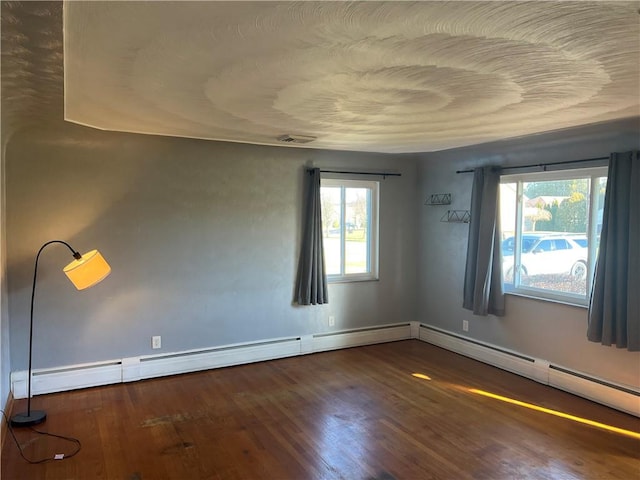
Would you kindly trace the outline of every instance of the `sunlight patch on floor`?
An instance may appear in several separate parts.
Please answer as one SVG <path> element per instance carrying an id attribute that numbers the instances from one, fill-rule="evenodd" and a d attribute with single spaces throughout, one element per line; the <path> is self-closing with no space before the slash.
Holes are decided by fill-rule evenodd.
<path id="1" fill-rule="evenodd" d="M 477 389 L 469 389 L 470 392 L 504 402 L 552 415 L 599 428 L 609 431 L 628 436 L 633 438 L 640 439 L 640 433 L 616 427 L 591 420 L 554 410 L 506 397 Z"/>

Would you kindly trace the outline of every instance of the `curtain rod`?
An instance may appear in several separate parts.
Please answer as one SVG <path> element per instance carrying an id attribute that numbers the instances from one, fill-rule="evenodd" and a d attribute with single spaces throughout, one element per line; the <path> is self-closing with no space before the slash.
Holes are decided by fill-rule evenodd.
<path id="1" fill-rule="evenodd" d="M 373 175 L 386 177 L 389 176 L 401 176 L 401 173 L 381 172 L 372 172 L 350 171 L 327 170 L 320 170 L 321 173 L 330 173 L 343 174 L 366 175 Z"/>
<path id="2" fill-rule="evenodd" d="M 525 165 L 501 167 L 498 167 L 499 170 L 507 170 L 538 167 L 542 168 L 545 172 L 547 167 L 551 166 L 560 165 L 571 164 L 595 161 L 608 160 L 610 157 L 596 157 L 598 158 L 593 158 L 576 160 L 562 161 L 547 163 Z M 456 171 L 457 174 L 464 173 L 473 173 L 474 171 L 472 168 L 467 170 L 460 170 Z"/>

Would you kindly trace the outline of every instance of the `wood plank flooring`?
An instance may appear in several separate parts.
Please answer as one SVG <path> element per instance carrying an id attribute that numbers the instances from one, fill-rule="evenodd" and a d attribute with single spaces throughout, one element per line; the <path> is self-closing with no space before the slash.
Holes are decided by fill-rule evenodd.
<path id="1" fill-rule="evenodd" d="M 639 433 L 639 419 L 413 339 L 132 383 L 34 397 L 33 408 L 47 410 L 48 420 L 39 429 L 80 439 L 83 449 L 73 458 L 36 465 L 24 462 L 9 435 L 2 450 L 2 479 L 121 479 L 125 480 L 194 479 L 346 479 L 350 480 L 451 479 L 640 479 L 640 440 L 473 393 L 469 389 L 478 389 Z M 40 437 L 27 428 L 14 431 L 28 458 L 37 459 L 74 449 L 57 438 Z M 13 411 L 23 410 L 25 402 L 16 400 Z M 417 378 L 414 373 L 431 378 Z"/>

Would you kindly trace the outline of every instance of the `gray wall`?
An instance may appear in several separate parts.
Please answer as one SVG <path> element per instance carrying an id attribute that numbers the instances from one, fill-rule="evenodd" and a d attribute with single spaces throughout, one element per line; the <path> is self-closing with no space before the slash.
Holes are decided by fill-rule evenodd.
<path id="1" fill-rule="evenodd" d="M 422 202 L 432 193 L 453 193 L 453 203 L 450 207 L 422 206 L 419 217 L 419 318 L 423 323 L 513 350 L 612 381 L 640 388 L 640 354 L 592 343 L 586 340 L 587 309 L 508 295 L 506 301 L 507 316 L 500 318 L 492 316 L 479 317 L 461 308 L 468 225 L 439 222 L 440 216 L 448 209 L 469 209 L 473 174 L 455 174 L 456 170 L 467 169 L 482 165 L 521 165 L 607 156 L 612 151 L 626 151 L 640 148 L 640 122 L 637 118 L 627 120 L 471 147 L 422 155 L 419 170 L 419 193 Z M 462 319 L 470 320 L 469 332 L 462 332 Z"/>
<path id="2" fill-rule="evenodd" d="M 10 325 L 11 370 L 26 369 L 29 298 L 35 252 L 45 241 L 59 237 L 82 251 L 98 247 L 113 266 L 112 276 L 93 289 L 77 293 L 59 269 L 71 259 L 64 247 L 53 245 L 42 255 L 36 303 L 34 367 L 41 368 L 151 354 L 150 336 L 162 335 L 164 352 L 328 331 L 327 316 L 336 315 L 335 330 L 414 320 L 508 348 L 616 382 L 639 387 L 640 355 L 586 341 L 586 309 L 508 296 L 506 318 L 476 317 L 460 307 L 468 225 L 440 223 L 443 208 L 421 205 L 430 193 L 454 193 L 453 208 L 468 209 L 472 176 L 454 171 L 485 164 L 509 165 L 606 156 L 610 152 L 638 148 L 638 119 L 418 156 L 395 156 L 267 147 L 103 132 L 72 125 L 55 129 L 22 131 L 11 138 L 6 154 L 6 236 Z M 300 308 L 291 304 L 300 235 L 303 167 L 310 162 L 321 167 L 399 169 L 404 176 L 381 181 L 381 229 L 380 282 L 330 285 L 330 305 Z M 8 355 L 4 322 L 2 356 Z M 462 332 L 462 319 L 470 320 L 470 332 Z M 4 389 L 8 367 L 2 363 Z"/>
<path id="3" fill-rule="evenodd" d="M 21 131 L 12 137 L 7 150 L 7 255 L 12 371 L 27 367 L 28 317 L 34 254 L 46 240 L 63 239 L 82 252 L 98 247 L 112 266 L 112 275 L 97 287 L 77 293 L 60 269 L 72 259 L 66 247 L 50 245 L 40 258 L 34 334 L 34 369 L 158 353 L 150 347 L 151 335 L 162 335 L 163 352 L 167 352 L 405 321 L 416 321 L 417 175 L 417 162 L 409 157 L 256 146 L 105 132 L 68 124 L 57 129 Z M 303 167 L 310 162 L 319 167 L 397 169 L 403 175 L 380 181 L 380 281 L 330 285 L 330 305 L 305 307 L 292 305 L 300 233 Z M 328 315 L 335 315 L 336 327 L 328 327 Z"/>
<path id="4" fill-rule="evenodd" d="M 4 140 L 1 147 L 0 168 L 0 409 L 4 409 L 9 395 L 10 389 L 9 385 L 11 366 L 10 361 L 8 301 L 7 296 L 6 261 L 6 224 L 5 220 L 6 216 L 5 211 L 5 145 Z"/>

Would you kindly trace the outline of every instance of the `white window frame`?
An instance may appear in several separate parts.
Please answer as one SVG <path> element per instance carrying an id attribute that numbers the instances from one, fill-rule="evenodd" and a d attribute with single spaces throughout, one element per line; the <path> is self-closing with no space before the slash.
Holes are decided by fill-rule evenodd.
<path id="1" fill-rule="evenodd" d="M 340 246 L 341 252 L 340 257 L 340 274 L 327 274 L 327 281 L 330 283 L 340 283 L 366 281 L 374 281 L 379 279 L 379 274 L 378 270 L 379 258 L 379 189 L 380 181 L 360 180 L 327 177 L 322 176 L 321 179 L 321 188 L 326 187 L 340 187 L 342 190 L 341 198 L 340 227 Z M 345 256 L 346 246 L 345 222 L 344 220 L 346 207 L 345 198 L 345 188 L 365 188 L 370 189 L 371 193 L 368 215 L 368 225 L 370 236 L 368 244 L 367 257 L 368 271 L 364 273 L 345 273 L 346 260 Z"/>
<path id="2" fill-rule="evenodd" d="M 591 240 L 596 239 L 597 217 L 597 208 L 594 208 L 597 197 L 597 184 L 596 179 L 607 176 L 607 167 L 592 167 L 517 174 L 506 174 L 501 176 L 501 183 L 516 183 L 517 187 L 516 198 L 516 212 L 514 241 L 514 265 L 520 265 L 523 217 L 523 183 L 532 182 L 579 179 L 590 178 L 590 187 L 588 207 L 588 223 L 586 235 L 588 240 L 587 271 L 587 283 L 585 295 L 520 285 L 520 272 L 519 268 L 514 268 L 514 279 L 513 284 L 505 284 L 505 293 L 512 294 L 555 302 L 586 307 L 589 302 L 593 281 L 593 276 L 596 260 L 596 242 Z M 502 249 L 500 244 L 499 249 L 502 263 Z"/>

